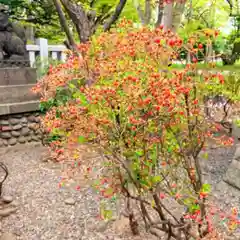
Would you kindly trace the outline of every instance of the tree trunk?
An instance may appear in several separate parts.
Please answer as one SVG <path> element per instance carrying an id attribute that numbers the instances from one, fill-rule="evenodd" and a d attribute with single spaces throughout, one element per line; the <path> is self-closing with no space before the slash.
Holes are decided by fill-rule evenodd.
<path id="1" fill-rule="evenodd" d="M 89 39 L 92 34 L 92 30 L 90 24 L 90 22 L 87 15 L 85 11 L 81 5 L 78 5 L 69 0 L 60 0 L 69 16 L 75 26 L 81 43 L 86 43 Z"/>
<path id="2" fill-rule="evenodd" d="M 170 30 L 174 32 L 176 32 L 181 22 L 182 17 L 185 7 L 186 0 L 170 0 L 172 1 L 166 4 L 165 4 L 164 8 L 163 21 L 164 29 L 166 30 Z"/>
<path id="3" fill-rule="evenodd" d="M 183 1 L 178 1 L 175 5 L 173 11 L 172 28 L 171 30 L 174 32 L 176 32 L 181 22 L 182 18 L 182 16 L 184 12 L 186 2 L 185 0 Z"/>
<path id="4" fill-rule="evenodd" d="M 151 18 L 152 9 L 151 8 L 151 0 L 145 0 L 145 23 L 146 25 L 150 24 Z"/>
<path id="5" fill-rule="evenodd" d="M 63 12 L 60 4 L 58 0 L 53 0 L 55 6 L 58 14 L 61 25 L 66 34 L 69 44 L 69 47 L 74 49 L 76 48 L 76 44 L 74 40 L 73 36 L 67 23 L 67 21 Z"/>
<path id="6" fill-rule="evenodd" d="M 164 0 L 159 0 L 158 5 L 158 14 L 157 21 L 155 25 L 155 27 L 159 27 L 161 25 L 163 17 L 163 12 L 164 14 L 163 10 L 164 12 Z"/>
<path id="7" fill-rule="evenodd" d="M 84 7 L 80 4 L 75 3 L 70 0 L 60 0 L 62 4 L 68 15 L 72 21 L 75 27 L 79 37 L 81 43 L 86 43 L 95 32 L 99 24 L 103 22 L 106 18 L 103 14 L 99 16 L 97 16 L 96 12 L 92 10 L 88 11 L 84 9 Z M 116 7 L 115 11 L 108 21 L 104 24 L 104 31 L 108 31 L 111 27 L 118 19 L 127 1 L 128 0 L 119 0 L 119 2 L 117 6 Z M 107 17 L 110 17 L 109 16 L 107 13 Z"/>
<path id="8" fill-rule="evenodd" d="M 152 0 L 145 0 L 145 9 L 143 10 L 142 11 L 141 7 L 137 1 L 134 1 L 134 4 L 136 9 L 138 13 L 139 18 L 142 24 L 142 25 L 146 25 L 150 24 L 152 14 L 151 1 Z"/>
<path id="9" fill-rule="evenodd" d="M 171 2 L 166 4 L 164 7 L 163 22 L 164 30 L 172 30 L 173 26 L 173 0 Z"/>

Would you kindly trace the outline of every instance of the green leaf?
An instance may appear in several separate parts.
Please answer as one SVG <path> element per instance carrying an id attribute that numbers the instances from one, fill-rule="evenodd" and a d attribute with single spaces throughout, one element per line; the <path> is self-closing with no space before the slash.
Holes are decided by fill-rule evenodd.
<path id="1" fill-rule="evenodd" d="M 144 154 L 142 150 L 138 150 L 140 151 L 135 151 L 135 154 L 139 157 L 143 156 Z"/>
<path id="2" fill-rule="evenodd" d="M 157 183 L 161 181 L 163 179 L 159 176 L 154 176 L 152 179 L 153 184 L 154 183 Z"/>
<path id="3" fill-rule="evenodd" d="M 69 82 L 69 87 L 72 89 L 76 88 L 76 86 L 74 84 L 70 83 Z"/>
<path id="4" fill-rule="evenodd" d="M 211 185 L 209 184 L 203 184 L 202 189 L 203 192 L 205 193 L 209 193 L 211 190 Z"/>
<path id="5" fill-rule="evenodd" d="M 196 212 L 194 211 L 200 210 L 200 206 L 197 204 L 193 204 L 193 205 L 189 207 L 190 212 Z"/>
<path id="6" fill-rule="evenodd" d="M 78 139 L 78 143 L 80 143 L 81 144 L 86 142 L 86 140 L 84 136 L 79 136 Z"/>
<path id="7" fill-rule="evenodd" d="M 77 92 L 73 94 L 73 98 L 75 99 L 79 99 L 80 100 L 80 104 L 83 106 L 87 106 L 88 105 L 88 101 L 86 97 L 83 93 Z"/>
<path id="8" fill-rule="evenodd" d="M 203 154 L 203 158 L 206 159 L 208 159 L 208 153 L 207 152 Z"/>

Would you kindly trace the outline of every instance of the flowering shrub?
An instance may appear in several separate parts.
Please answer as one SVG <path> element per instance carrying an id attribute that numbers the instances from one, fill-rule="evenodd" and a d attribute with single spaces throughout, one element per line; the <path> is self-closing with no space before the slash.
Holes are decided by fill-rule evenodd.
<path id="1" fill-rule="evenodd" d="M 131 205 L 134 201 L 140 212 L 147 231 L 156 236 L 162 231 L 168 233 L 168 238 L 181 239 L 191 236 L 195 239 L 202 238 L 213 230 L 213 216 L 219 212 L 217 208 L 209 206 L 208 197 L 211 187 L 203 182 L 200 163 L 201 159 L 199 155 L 207 146 L 209 138 L 214 139 L 218 144 L 229 145 L 233 143 L 233 139 L 223 136 L 216 137 L 213 133 L 217 131 L 218 127 L 204 117 L 204 97 L 214 85 L 219 91 L 223 90 L 224 79 L 221 74 L 204 73 L 198 76 L 195 64 L 187 65 L 184 70 L 169 72 L 167 66 L 170 60 L 177 58 L 180 50 L 184 47 L 183 42 L 177 35 L 159 28 L 154 30 L 143 28 L 139 30 L 132 28 L 131 23 L 124 20 L 118 27 L 110 32 L 102 34 L 87 44 L 79 46 L 79 55 L 74 54 L 70 56 L 67 62 L 49 70 L 49 74 L 43 78 L 34 90 L 42 93 L 42 105 L 46 106 L 47 112 L 43 122 L 48 132 L 60 135 L 62 140 L 53 141 L 51 145 L 59 155 L 65 152 L 71 155 L 73 159 L 77 159 L 78 155 L 76 143 L 82 144 L 87 142 L 97 149 L 104 159 L 108 175 L 99 182 L 100 191 L 104 197 L 109 198 L 120 196 L 126 198 L 126 205 L 131 229 L 134 234 L 138 234 L 140 221 L 135 217 L 135 208 Z M 192 42 L 189 50 L 194 54 L 201 49 Z M 229 217 L 231 223 L 239 224 L 236 215 Z M 178 207 L 176 212 L 170 207 L 174 205 Z"/>

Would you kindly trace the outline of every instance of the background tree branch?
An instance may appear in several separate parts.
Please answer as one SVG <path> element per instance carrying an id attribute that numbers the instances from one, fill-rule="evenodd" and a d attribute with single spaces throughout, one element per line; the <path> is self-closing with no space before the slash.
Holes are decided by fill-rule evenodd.
<path id="1" fill-rule="evenodd" d="M 115 11 L 109 21 L 107 21 L 104 25 L 104 31 L 106 31 L 110 30 L 111 26 L 116 22 L 120 15 L 127 1 L 128 0 L 120 0 L 117 6 L 116 7 Z"/>
<path id="2" fill-rule="evenodd" d="M 63 12 L 60 4 L 58 0 L 53 0 L 54 4 L 58 14 L 61 25 L 63 28 L 65 32 L 68 39 L 69 44 L 67 45 L 69 49 L 69 45 L 70 46 L 75 50 L 76 50 L 76 44 L 75 42 L 72 34 L 67 23 L 67 21 Z"/>

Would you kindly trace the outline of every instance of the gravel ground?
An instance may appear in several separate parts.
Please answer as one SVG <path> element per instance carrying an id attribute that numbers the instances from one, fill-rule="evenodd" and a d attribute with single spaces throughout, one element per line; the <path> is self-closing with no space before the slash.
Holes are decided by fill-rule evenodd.
<path id="1" fill-rule="evenodd" d="M 7 152 L 0 154 L 3 161 L 9 168 L 10 175 L 4 186 L 4 194 L 13 196 L 18 203 L 18 211 L 8 217 L 1 220 L 0 225 L 1 232 L 11 232 L 17 235 L 17 239 L 26 240 L 40 240 L 83 239 L 84 231 L 84 224 L 86 219 L 90 216 L 93 218 L 97 216 L 98 212 L 98 207 L 96 199 L 93 194 L 84 189 L 79 192 L 72 188 L 68 188 L 60 189 L 58 185 L 60 173 L 60 169 L 57 164 L 41 162 L 40 157 L 45 149 L 40 146 L 29 145 L 12 148 Z M 64 200 L 68 199 L 76 201 L 75 205 L 66 205 Z"/>
<path id="2" fill-rule="evenodd" d="M 66 239 L 71 240 L 91 240 L 112 239 L 116 240 L 123 239 L 116 235 L 108 238 L 103 236 L 101 228 L 107 227 L 99 223 L 97 219 L 99 212 L 98 200 L 96 195 L 88 189 L 81 189 L 78 191 L 72 187 L 59 188 L 58 184 L 61 173 L 59 164 L 42 162 L 40 157 L 45 150 L 41 145 L 22 145 L 12 148 L 0 149 L 1 160 L 8 166 L 10 175 L 4 186 L 4 194 L 13 196 L 18 206 L 17 212 L 11 215 L 6 218 L 2 218 L 0 222 L 0 232 L 10 232 L 16 235 L 18 240 L 62 240 Z M 227 149 L 210 150 L 208 160 L 204 160 L 203 164 L 205 180 L 214 185 L 214 193 L 219 201 L 227 206 L 234 204 L 240 205 L 239 192 L 235 189 L 229 190 L 228 185 L 221 182 L 223 176 L 232 159 L 235 149 L 235 147 Z M 71 202 L 76 202 L 72 205 L 66 205 L 67 199 Z M 140 239 L 150 239 L 147 236 Z"/>
<path id="3" fill-rule="evenodd" d="M 236 150 L 236 145 L 234 145 L 234 146 L 222 148 L 217 148 L 207 149 L 208 157 L 202 160 L 202 167 L 203 171 L 206 181 L 207 181 L 212 184 L 215 185 L 221 181 L 229 166 L 233 159 L 234 154 Z"/>
<path id="4" fill-rule="evenodd" d="M 204 177 L 204 181 L 211 184 L 213 192 L 214 197 L 219 200 L 219 202 L 224 208 L 228 208 L 228 210 L 230 206 L 240 206 L 240 191 L 233 187 L 222 181 L 225 174 L 227 170 L 233 159 L 237 146 L 240 147 L 240 145 L 235 145 L 230 147 L 211 149 L 208 150 L 208 158 L 202 160 L 202 166 Z"/>

